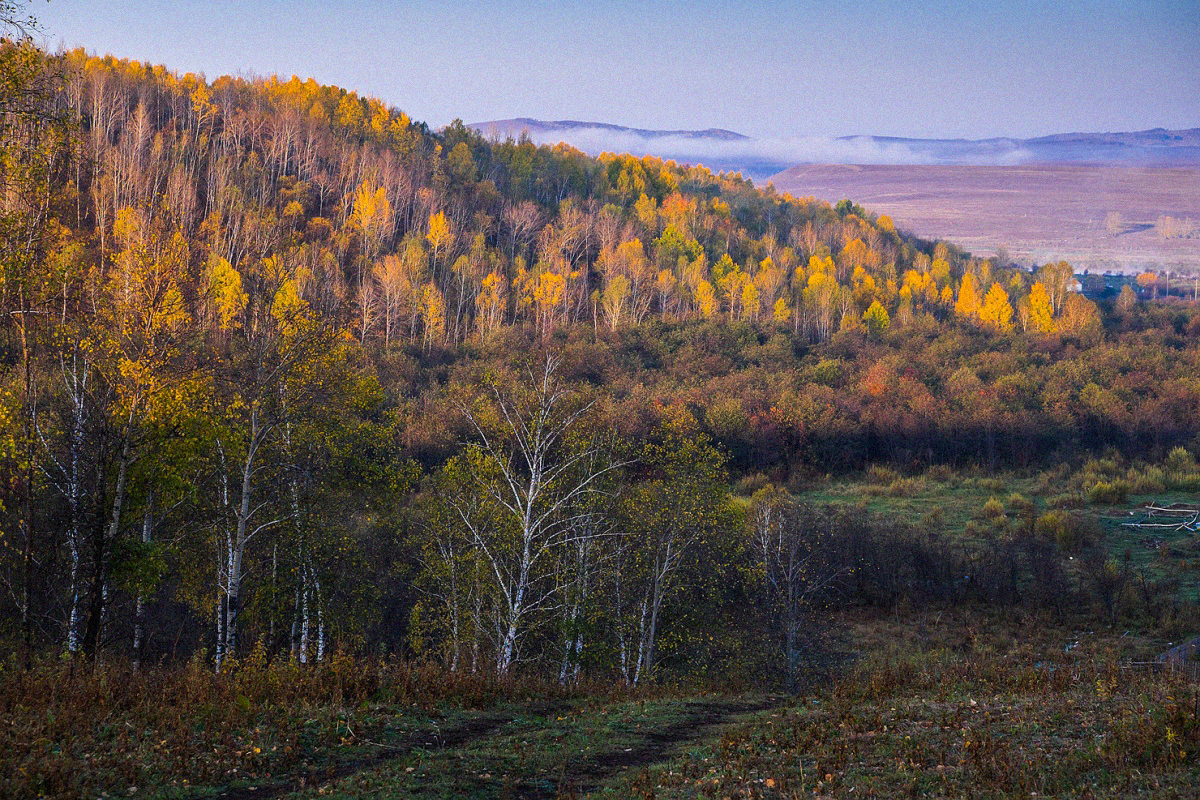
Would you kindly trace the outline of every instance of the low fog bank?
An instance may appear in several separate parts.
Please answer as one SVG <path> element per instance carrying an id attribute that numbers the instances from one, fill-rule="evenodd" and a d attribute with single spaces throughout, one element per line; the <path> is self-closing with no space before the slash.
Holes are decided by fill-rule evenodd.
<path id="1" fill-rule="evenodd" d="M 1076 134 L 1030 140 L 1000 138 L 981 140 L 911 139 L 873 136 L 764 138 L 754 139 L 727 131 L 646 131 L 605 124 L 569 121 L 549 122 L 520 119 L 471 124 L 485 136 L 501 138 L 528 134 L 534 143 L 551 145 L 564 142 L 593 156 L 604 152 L 629 153 L 639 157 L 648 155 L 690 164 L 701 164 L 715 171 L 737 171 L 759 182 L 793 165 L 816 164 L 919 166 L 1015 166 L 1036 163 L 1136 165 L 1140 166 L 1200 164 L 1200 148 L 1194 144 L 1195 137 L 1165 143 L 1142 134 Z"/>
<path id="2" fill-rule="evenodd" d="M 905 165 L 960 163 L 968 159 L 986 165 L 1006 165 L 1023 163 L 1031 157 L 1031 153 L 1016 146 L 988 144 L 955 152 L 953 147 L 901 140 L 891 140 L 874 137 L 804 137 L 773 139 L 714 139 L 704 135 L 670 134 L 651 136 L 586 128 L 562 132 L 553 130 L 531 133 L 531 139 L 540 144 L 564 141 L 592 155 L 604 152 L 650 155 L 690 163 L 743 161 L 791 165 L 803 163 L 823 163 Z"/>
<path id="3" fill-rule="evenodd" d="M 909 165 L 946 164 L 1012 165 L 1023 163 L 1032 156 L 1029 152 L 1010 144 L 979 143 L 975 148 L 936 147 L 931 143 L 864 136 L 848 137 L 806 137 L 762 139 L 720 137 L 704 132 L 680 132 L 658 133 L 611 129 L 607 127 L 527 127 L 516 131 L 482 123 L 472 126 L 487 136 L 505 136 L 526 133 L 534 143 L 552 145 L 563 142 L 594 156 L 604 153 L 628 153 L 640 157 L 648 155 L 690 164 L 701 164 L 715 171 L 736 171 L 756 180 L 762 180 L 795 164 Z"/>

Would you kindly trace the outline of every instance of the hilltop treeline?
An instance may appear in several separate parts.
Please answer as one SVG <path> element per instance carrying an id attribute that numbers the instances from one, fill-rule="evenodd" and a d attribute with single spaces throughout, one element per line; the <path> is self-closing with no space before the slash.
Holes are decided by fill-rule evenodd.
<path id="1" fill-rule="evenodd" d="M 2 48 L 3 285 L 2 506 L 3 636 L 26 653 L 127 651 L 136 659 L 207 650 L 219 665 L 254 648 L 306 662 L 336 646 L 402 650 L 467 670 L 535 663 L 568 679 L 588 667 L 639 682 L 658 668 L 662 651 L 698 663 L 746 648 L 729 635 L 712 644 L 712 620 L 747 614 L 746 640 L 768 630 L 796 661 L 798 624 L 834 584 L 820 579 L 782 589 L 776 566 L 806 561 L 828 576 L 853 574 L 805 535 L 815 516 L 788 511 L 786 532 L 729 501 L 729 479 L 760 473 L 778 485 L 885 461 L 902 472 L 940 464 L 994 469 L 1040 465 L 1110 449 L 1149 460 L 1195 441 L 1198 318 L 1192 306 L 1143 306 L 1130 290 L 1104 309 L 1076 293 L 1070 265 L 1052 263 L 1032 273 L 911 237 L 855 205 L 793 198 L 702 167 L 484 138 L 457 123 L 435 132 L 381 102 L 311 81 L 204 77 L 77 51 L 51 57 L 19 42 Z M 870 594 L 839 578 L 842 596 Z"/>
<path id="2" fill-rule="evenodd" d="M 878 332 L 897 326 L 958 317 L 991 329 L 1084 334 L 1099 324 L 1094 307 L 1069 291 L 1072 276 L 1066 264 L 1051 265 L 1035 276 L 964 256 L 946 243 L 930 245 L 899 234 L 887 217 L 875 218 L 848 201 L 831 206 L 756 189 L 739 176 L 630 156 L 589 157 L 566 146 L 536 147 L 527 140 L 489 141 L 457 123 L 435 133 L 375 100 L 300 79 L 204 79 L 133 62 L 93 58 L 76 51 L 62 57 L 57 110 L 79 123 L 57 185 L 62 250 L 76 244 L 74 258 L 98 264 L 102 274 L 129 244 L 126 230 L 153 242 L 184 237 L 179 287 L 200 328 L 227 329 L 247 312 L 274 300 L 269 290 L 287 276 L 304 302 L 365 345 L 417 342 L 426 347 L 456 345 L 516 324 L 544 335 L 563 325 L 616 329 L 648 319 L 693 317 L 780 325 L 805 341 L 825 341 L 841 329 Z"/>

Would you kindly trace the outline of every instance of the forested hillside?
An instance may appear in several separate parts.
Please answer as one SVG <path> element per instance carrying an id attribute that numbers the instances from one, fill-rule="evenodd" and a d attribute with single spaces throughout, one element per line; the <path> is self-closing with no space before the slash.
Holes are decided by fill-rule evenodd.
<path id="1" fill-rule="evenodd" d="M 1017 602 L 1016 587 L 965 586 L 921 559 L 940 550 L 904 526 L 840 516 L 813 517 L 782 489 L 880 464 L 902 475 L 929 469 L 1037 470 L 1100 455 L 1153 462 L 1200 446 L 1200 317 L 1193 299 L 1141 300 L 1131 286 L 1099 305 L 1078 292 L 1070 264 L 1053 262 L 1032 273 L 909 236 L 849 201 L 832 206 L 695 166 L 484 138 L 458 123 L 437 132 L 376 100 L 300 79 L 205 77 L 76 51 L 50 57 L 22 43 L 0 49 L 3 204 L 0 629 L 6 652 L 183 660 L 202 650 L 219 667 L 231 657 L 328 659 L 335 649 L 404 653 L 459 670 L 535 669 L 568 680 L 587 670 L 638 684 L 671 660 L 700 670 L 727 662 L 786 663 L 789 679 L 814 635 L 807 614 L 836 580 L 845 599 L 888 603 L 901 591 Z M 733 502 L 735 481 L 764 491 Z"/>

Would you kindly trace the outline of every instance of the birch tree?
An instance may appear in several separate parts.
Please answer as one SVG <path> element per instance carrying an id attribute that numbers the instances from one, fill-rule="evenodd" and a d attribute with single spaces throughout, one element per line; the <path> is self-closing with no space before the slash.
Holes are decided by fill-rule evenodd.
<path id="1" fill-rule="evenodd" d="M 654 673 L 658 661 L 664 606 L 673 595 L 688 558 L 699 543 L 729 527 L 729 508 L 722 457 L 705 439 L 670 431 L 661 441 L 647 444 L 638 467 L 645 474 L 623 497 L 622 533 L 614 559 L 610 592 L 620 671 L 628 684 L 639 685 Z"/>
<path id="2" fill-rule="evenodd" d="M 234 317 L 241 320 L 238 349 L 218 377 L 218 392 L 224 402 L 224 420 L 215 443 L 218 524 L 217 557 L 216 659 L 218 670 L 226 657 L 237 655 L 249 546 L 267 532 L 299 515 L 297 487 L 291 479 L 289 459 L 297 426 L 322 424 L 334 410 L 347 404 L 346 343 L 331 326 L 320 323 L 301 294 L 303 274 L 287 268 L 279 258 L 266 259 L 256 280 L 260 284 L 246 311 Z M 301 584 L 314 588 L 315 574 L 305 571 Z M 313 567 L 300 554 L 301 570 Z M 298 601 L 302 606 L 311 597 L 302 592 Z M 319 595 L 314 601 L 321 608 Z"/>
<path id="3" fill-rule="evenodd" d="M 756 557 L 762 581 L 762 592 L 777 632 L 781 635 L 784 664 L 788 690 L 795 691 L 799 683 L 799 671 L 802 660 L 811 660 L 811 651 L 805 646 L 817 640 L 820 632 L 812 625 L 813 615 L 838 576 L 828 567 L 827 538 L 819 519 L 780 488 L 771 486 L 761 490 L 754 495 L 748 520 L 751 550 Z"/>
<path id="4" fill-rule="evenodd" d="M 120 245 L 102 287 L 100 309 L 91 324 L 85 326 L 81 349 L 94 366 L 98 386 L 93 401 L 104 418 L 101 424 L 103 440 L 96 443 L 98 460 L 92 500 L 100 499 L 88 535 L 91 565 L 88 610 L 82 641 L 84 653 L 95 657 L 109 595 L 113 550 L 128 524 L 132 472 L 186 408 L 191 391 L 190 368 L 183 362 L 180 338 L 192 321 L 180 287 L 188 260 L 188 246 L 180 232 L 149 221 L 145 213 L 128 207 L 118 212 L 113 237 Z M 81 382 L 70 387 L 77 392 L 85 391 Z M 63 474 L 76 478 L 69 466 Z M 72 437 L 79 435 L 72 420 Z"/>
<path id="5" fill-rule="evenodd" d="M 0 3 L 0 26 L 17 33 L 17 41 L 0 41 L 0 300 L 3 312 L 3 326 L 12 336 L 18 357 L 12 371 L 19 371 L 18 404 L 3 449 L 9 452 L 14 463 L 11 478 L 18 510 L 21 557 L 19 601 L 26 664 L 31 663 L 33 647 L 35 564 L 38 547 L 35 514 L 35 494 L 39 465 L 37 438 L 39 399 L 35 377 L 46 325 L 42 324 L 55 289 L 44 268 L 53 225 L 53 174 L 65 150 L 66 137 L 64 121 L 53 111 L 52 94 L 59 79 L 55 63 L 35 48 L 26 31 L 33 19 L 21 18 L 19 2 Z"/>
<path id="6" fill-rule="evenodd" d="M 473 404 L 462 409 L 477 440 L 447 465 L 447 474 L 461 475 L 457 490 L 445 496 L 466 541 L 483 564 L 494 599 L 494 660 L 496 672 L 505 675 L 521 657 L 521 644 L 534 620 L 562 606 L 566 583 L 554 579 L 555 562 L 565 550 L 593 533 L 593 499 L 602 489 L 603 479 L 619 465 L 615 460 L 598 456 L 599 443 L 588 434 L 593 403 L 563 382 L 558 373 L 560 361 L 549 356 L 535 368 L 528 368 L 521 384 L 506 386 L 494 381 Z"/>

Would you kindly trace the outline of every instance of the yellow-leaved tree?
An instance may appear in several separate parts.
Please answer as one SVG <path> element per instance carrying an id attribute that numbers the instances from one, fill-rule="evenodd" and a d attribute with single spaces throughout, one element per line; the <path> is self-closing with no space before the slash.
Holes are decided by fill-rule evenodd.
<path id="1" fill-rule="evenodd" d="M 109 391 L 93 391 L 90 396 L 106 400 L 97 413 L 105 415 L 109 449 L 114 458 L 112 484 L 101 497 L 108 507 L 94 511 L 100 521 L 91 534 L 92 569 L 88 584 L 88 609 L 82 641 L 83 652 L 93 657 L 99 644 L 116 544 L 129 526 L 130 504 L 136 490 L 153 493 L 162 470 L 138 470 L 145 456 L 163 441 L 188 411 L 189 403 L 181 399 L 190 393 L 194 375 L 192 365 L 182 354 L 181 341 L 192 320 L 179 285 L 186 275 L 190 249 L 183 233 L 142 209 L 126 207 L 117 211 L 112 232 L 118 247 L 103 285 L 100 301 L 80 343 L 80 354 Z"/>
<path id="2" fill-rule="evenodd" d="M 704 318 L 711 318 L 716 315 L 718 308 L 717 296 L 713 285 L 707 280 L 701 279 L 698 284 L 696 292 L 696 301 L 701 314 Z"/>
<path id="3" fill-rule="evenodd" d="M 757 321 L 760 310 L 760 295 L 758 287 L 752 280 L 747 279 L 743 281 L 741 296 L 741 303 L 742 319 L 746 319 L 752 321 Z"/>
<path id="4" fill-rule="evenodd" d="M 785 324 L 790 320 L 792 312 L 789 303 L 782 296 L 774 302 L 772 313 L 773 319 L 776 323 Z"/>
<path id="5" fill-rule="evenodd" d="M 1045 265 L 1037 271 L 1037 280 L 1043 284 L 1048 292 L 1053 310 L 1057 314 L 1061 313 L 1073 281 L 1073 269 L 1067 261 L 1060 261 L 1055 263 Z"/>
<path id="6" fill-rule="evenodd" d="M 209 304 L 212 323 L 221 331 L 228 331 L 236 320 L 245 310 L 248 300 L 248 296 L 244 289 L 241 274 L 233 268 L 229 261 L 215 253 L 211 253 L 207 262 L 207 290 L 205 294 Z"/>
<path id="7" fill-rule="evenodd" d="M 961 316 L 972 317 L 977 315 L 981 305 L 981 301 L 975 277 L 972 273 L 968 272 L 963 275 L 954 312 Z"/>
<path id="8" fill-rule="evenodd" d="M 503 321 L 504 313 L 507 305 L 508 291 L 507 280 L 503 274 L 495 271 L 490 271 L 481 283 L 481 290 L 475 301 L 476 305 L 476 322 L 480 335 L 486 339 L 499 328 Z"/>
<path id="9" fill-rule="evenodd" d="M 431 247 L 433 262 L 437 263 L 439 256 L 452 246 L 454 236 L 449 221 L 444 212 L 440 211 L 430 216 L 428 230 L 426 238 Z"/>
<path id="10" fill-rule="evenodd" d="M 445 305 L 443 296 L 434 283 L 430 282 L 422 288 L 421 309 L 421 314 L 424 324 L 424 344 L 427 351 L 434 343 L 441 344 L 445 338 Z"/>
<path id="11" fill-rule="evenodd" d="M 601 303 L 612 330 L 616 330 L 623 320 L 627 307 L 630 294 L 630 281 L 622 274 L 615 274 L 607 280 L 601 297 Z"/>
<path id="12" fill-rule="evenodd" d="M 1053 307 L 1050 296 L 1044 284 L 1035 281 L 1028 296 L 1029 310 L 1029 318 L 1028 327 L 1036 332 L 1047 333 L 1053 329 L 1054 322 L 1053 315 Z"/>
<path id="13" fill-rule="evenodd" d="M 993 283 L 987 292 L 978 314 L 983 323 L 1000 332 L 1009 332 L 1013 330 L 1013 309 L 1008 297 L 1007 293 L 999 283 Z"/>
<path id="14" fill-rule="evenodd" d="M 832 335 L 835 316 L 841 289 L 833 275 L 824 271 L 818 271 L 810 275 L 803 296 L 805 306 L 809 311 L 817 341 L 825 341 Z"/>
<path id="15" fill-rule="evenodd" d="M 1055 330 L 1058 332 L 1077 335 L 1089 340 L 1098 341 L 1103 332 L 1103 325 L 1099 309 L 1092 301 L 1080 294 L 1072 292 L 1066 296 L 1062 306 L 1062 311 L 1055 323 Z"/>
<path id="16" fill-rule="evenodd" d="M 880 336 L 887 331 L 890 326 L 890 317 L 887 311 L 879 301 L 875 299 L 862 316 L 862 321 L 866 327 L 869 335 L 876 338 Z"/>

